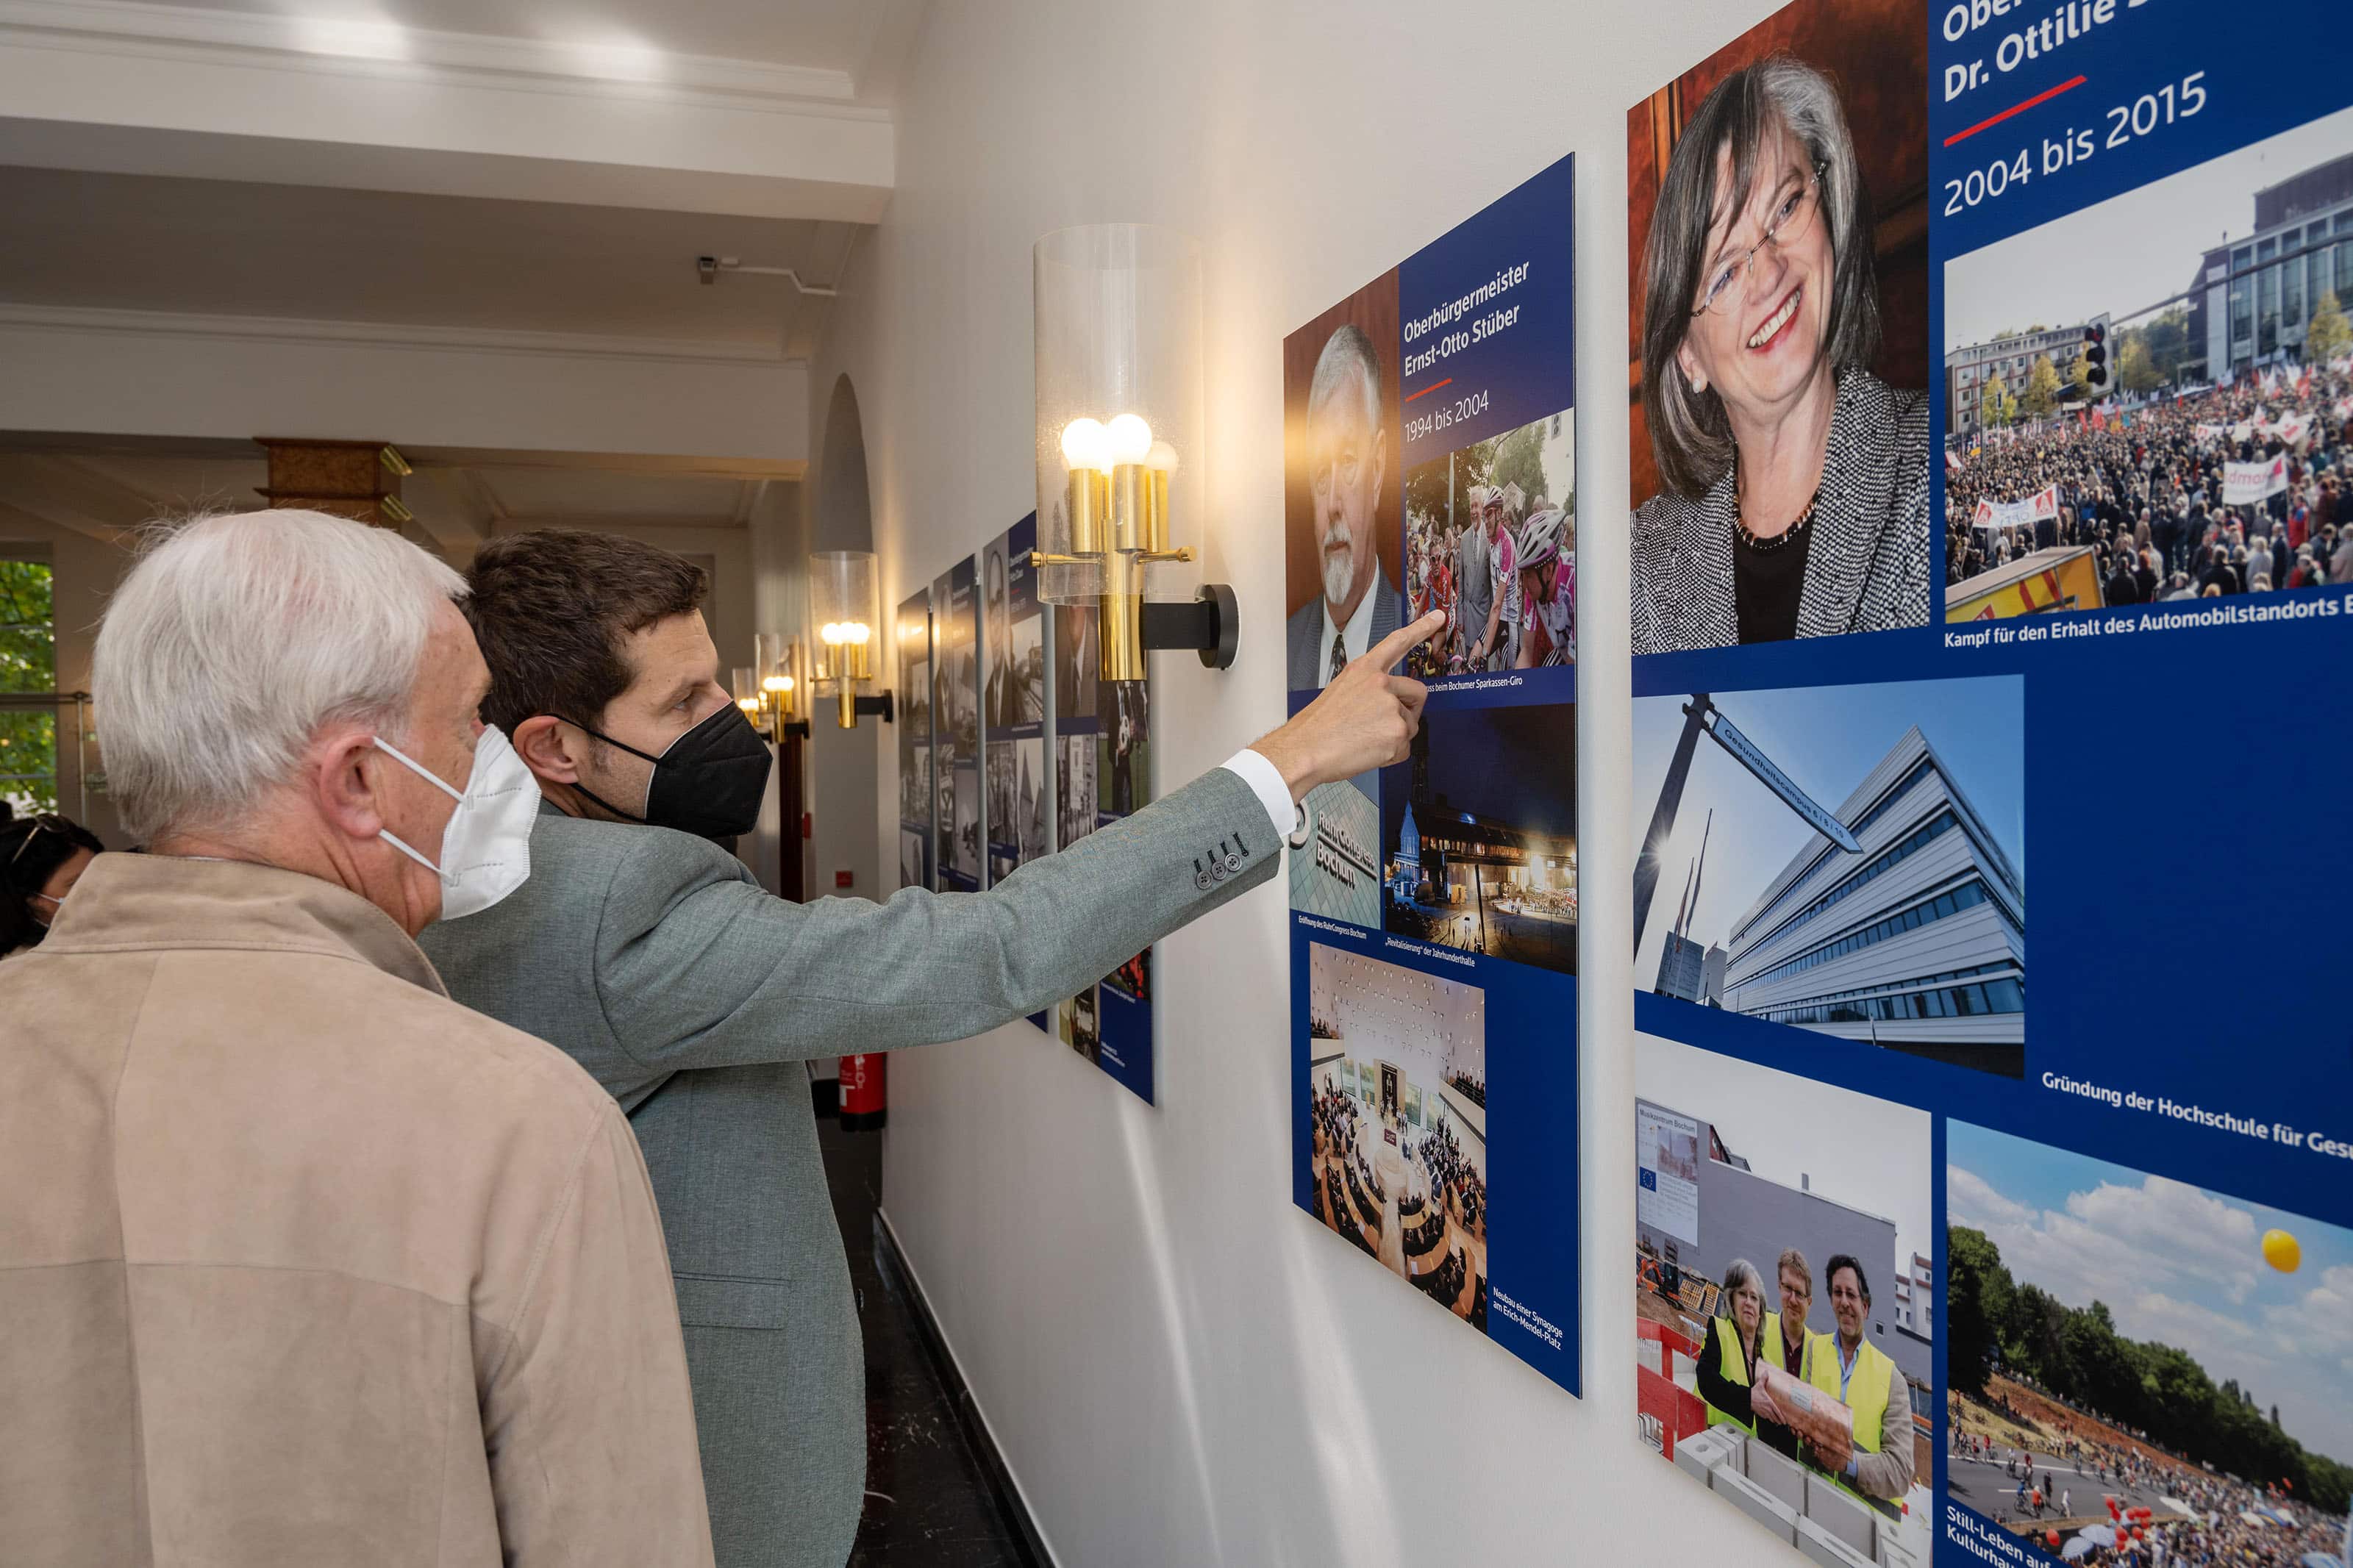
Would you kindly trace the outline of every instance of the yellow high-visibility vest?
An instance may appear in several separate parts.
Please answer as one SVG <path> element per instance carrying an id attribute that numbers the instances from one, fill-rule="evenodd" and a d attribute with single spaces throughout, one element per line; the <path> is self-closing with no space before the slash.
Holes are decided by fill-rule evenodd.
<path id="1" fill-rule="evenodd" d="M 1735 1320 L 1720 1316 L 1713 1321 L 1710 1342 L 1706 1352 L 1716 1357 L 1718 1372 L 1728 1381 L 1744 1388 L 1751 1384 L 1746 1357 L 1741 1348 Z M 1732 1426 L 1753 1436 L 1756 1432 L 1753 1419 L 1741 1419 L 1709 1404 L 1705 1406 L 1709 1426 Z M 1762 1336 L 1767 1330 L 1778 1333 L 1778 1322 L 1769 1313 L 1760 1332 L 1759 1345 L 1767 1342 Z"/>
<path id="2" fill-rule="evenodd" d="M 1845 1398 L 1852 1413 L 1854 1444 L 1859 1452 L 1876 1454 L 1883 1451 L 1883 1423 L 1893 1375 L 1897 1375 L 1893 1362 L 1866 1340 L 1859 1342 L 1854 1371 L 1845 1381 Z M 1835 1341 L 1828 1347 L 1832 1376 L 1831 1390 L 1836 1393 L 1842 1363 Z"/>
<path id="3" fill-rule="evenodd" d="M 1884 1447 L 1883 1421 L 1893 1378 L 1901 1375 L 1891 1360 L 1866 1341 L 1859 1342 L 1854 1370 L 1845 1381 L 1845 1396 L 1852 1414 L 1853 1447 L 1857 1455 L 1881 1453 Z M 1841 1474 L 1832 1479 L 1835 1485 L 1876 1510 L 1886 1511 L 1895 1500 L 1876 1498 Z M 1825 1350 L 1833 1373 L 1833 1388 L 1841 1367 L 1839 1348 L 1833 1337 Z M 1911 1434 L 1901 1434 L 1898 1440 L 1911 1441 Z"/>
<path id="4" fill-rule="evenodd" d="M 1818 1332 L 1801 1327 L 1803 1341 L 1799 1375 L 1800 1382 L 1834 1397 L 1840 1397 L 1840 1370 L 1834 1336 Z M 1778 1316 L 1774 1321 L 1777 1335 L 1770 1342 L 1776 1361 L 1780 1365 Z"/>

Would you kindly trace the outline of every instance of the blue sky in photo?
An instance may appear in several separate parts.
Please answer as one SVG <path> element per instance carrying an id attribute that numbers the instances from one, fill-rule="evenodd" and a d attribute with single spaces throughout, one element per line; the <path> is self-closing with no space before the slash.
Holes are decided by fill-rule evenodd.
<path id="1" fill-rule="evenodd" d="M 2234 1377 L 2265 1410 L 2276 1404 L 2284 1427 L 2310 1449 L 2353 1462 L 2353 1231 L 2114 1163 L 1954 1121 L 1947 1122 L 1947 1223 L 1982 1230 L 1997 1244 L 2014 1281 L 2033 1283 L 2072 1308 L 2105 1301 L 2126 1337 L 2172 1345 L 2194 1356 L 2218 1384 Z M 2262 1237 L 2277 1227 L 2296 1237 L 2303 1257 L 2293 1275 L 2271 1268 L 2261 1252 Z M 2314 1156 L 2316 1179 L 2335 1178 L 2331 1162 Z"/>
<path id="2" fill-rule="evenodd" d="M 2255 192 L 2353 150 L 2353 109 L 2335 112 L 1947 261 L 1945 277 L 1946 345 L 1949 349 L 1987 342 L 2003 331 L 2073 325 L 2103 311 L 2120 317 L 2179 294 L 2192 282 L 2207 248 L 2253 233 Z M 2119 234 L 2134 237 L 2131 244 L 2114 243 Z M 2021 251 L 2033 258 L 2021 266 Z"/>
<path id="3" fill-rule="evenodd" d="M 1910 728 L 1919 727 L 2031 889 L 2022 826 L 2025 728 L 2022 678 L 1998 677 L 1711 694 L 1718 709 L 1820 805 L 1833 813 Z M 1648 989 L 1712 807 L 1715 815 L 1692 936 L 1703 945 L 1724 942 L 1734 923 L 1812 837 L 1812 830 L 1715 742 L 1703 737 L 1693 763 L 1635 963 L 1637 984 Z M 1638 699 L 1633 704 L 1634 832 L 1646 831 L 1683 724 L 1685 696 Z"/>

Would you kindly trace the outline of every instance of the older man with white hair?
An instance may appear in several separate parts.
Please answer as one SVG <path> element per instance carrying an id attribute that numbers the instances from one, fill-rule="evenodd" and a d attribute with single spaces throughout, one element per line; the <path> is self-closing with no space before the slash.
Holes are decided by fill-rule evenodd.
<path id="1" fill-rule="evenodd" d="M 1379 559 L 1381 526 L 1397 500 L 1384 497 L 1391 458 L 1380 357 L 1368 334 L 1355 325 L 1344 325 L 1333 331 L 1319 354 L 1308 394 L 1304 442 L 1314 544 L 1323 595 L 1293 614 L 1286 627 L 1288 684 L 1292 689 L 1319 689 L 1398 628 L 1403 601 Z"/>
<path id="2" fill-rule="evenodd" d="M 413 937 L 436 918 L 491 904 L 522 880 L 537 791 L 500 735 L 476 720 L 489 677 L 456 600 L 463 581 L 397 536 L 320 514 L 285 510 L 210 518 L 176 531 L 136 564 L 111 603 L 97 643 L 95 681 L 111 796 L 146 855 L 100 855 L 37 952 L 0 970 L 0 1542 L 10 1564 L 709 1563 L 712 1554 L 681 1331 L 658 1215 L 636 1140 L 612 1100 L 561 1051 L 451 1003 Z"/>

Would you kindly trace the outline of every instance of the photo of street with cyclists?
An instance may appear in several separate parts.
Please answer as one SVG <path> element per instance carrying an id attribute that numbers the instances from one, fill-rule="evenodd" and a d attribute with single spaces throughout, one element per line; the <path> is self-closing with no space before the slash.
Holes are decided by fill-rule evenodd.
<path id="1" fill-rule="evenodd" d="M 1418 466 L 1405 476 L 1407 622 L 1438 609 L 1448 618 L 1439 636 L 1408 655 L 1406 673 L 1426 680 L 1497 670 L 1567 666 L 1575 662 L 1576 511 L 1573 410 L 1566 410 Z"/>

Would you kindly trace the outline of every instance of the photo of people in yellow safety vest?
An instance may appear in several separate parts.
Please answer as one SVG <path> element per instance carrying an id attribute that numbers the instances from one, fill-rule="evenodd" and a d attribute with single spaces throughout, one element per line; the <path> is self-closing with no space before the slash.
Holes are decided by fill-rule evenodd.
<path id="1" fill-rule="evenodd" d="M 1913 1568 L 1928 1561 L 1933 1526 L 1936 1342 L 1940 1331 L 1931 1257 L 1930 1130 L 1926 1113 L 1826 1083 L 1638 1032 L 1636 1038 L 1636 1344 L 1639 1434 L 1654 1451 L 1817 1563 Z"/>
<path id="2" fill-rule="evenodd" d="M 1912 1420 L 1908 1390 L 1892 1361 L 1860 1336 L 1870 1291 L 1862 1263 L 1844 1253 L 1829 1259 L 1824 1275 L 1838 1331 L 1828 1334 L 1812 1331 L 1806 1323 L 1814 1287 L 1812 1268 L 1801 1250 L 1784 1249 L 1775 1266 L 1780 1310 L 1765 1310 L 1765 1285 L 1754 1263 L 1736 1258 L 1727 1270 L 1721 1299 L 1730 1310 L 1714 1319 L 1706 1345 L 1696 1362 L 1697 1380 L 1710 1426 L 1734 1426 L 1780 1453 L 1826 1474 L 1846 1489 L 1878 1504 L 1902 1497 L 1913 1479 L 1911 1445 L 1886 1445 L 1887 1429 L 1907 1430 Z"/>

